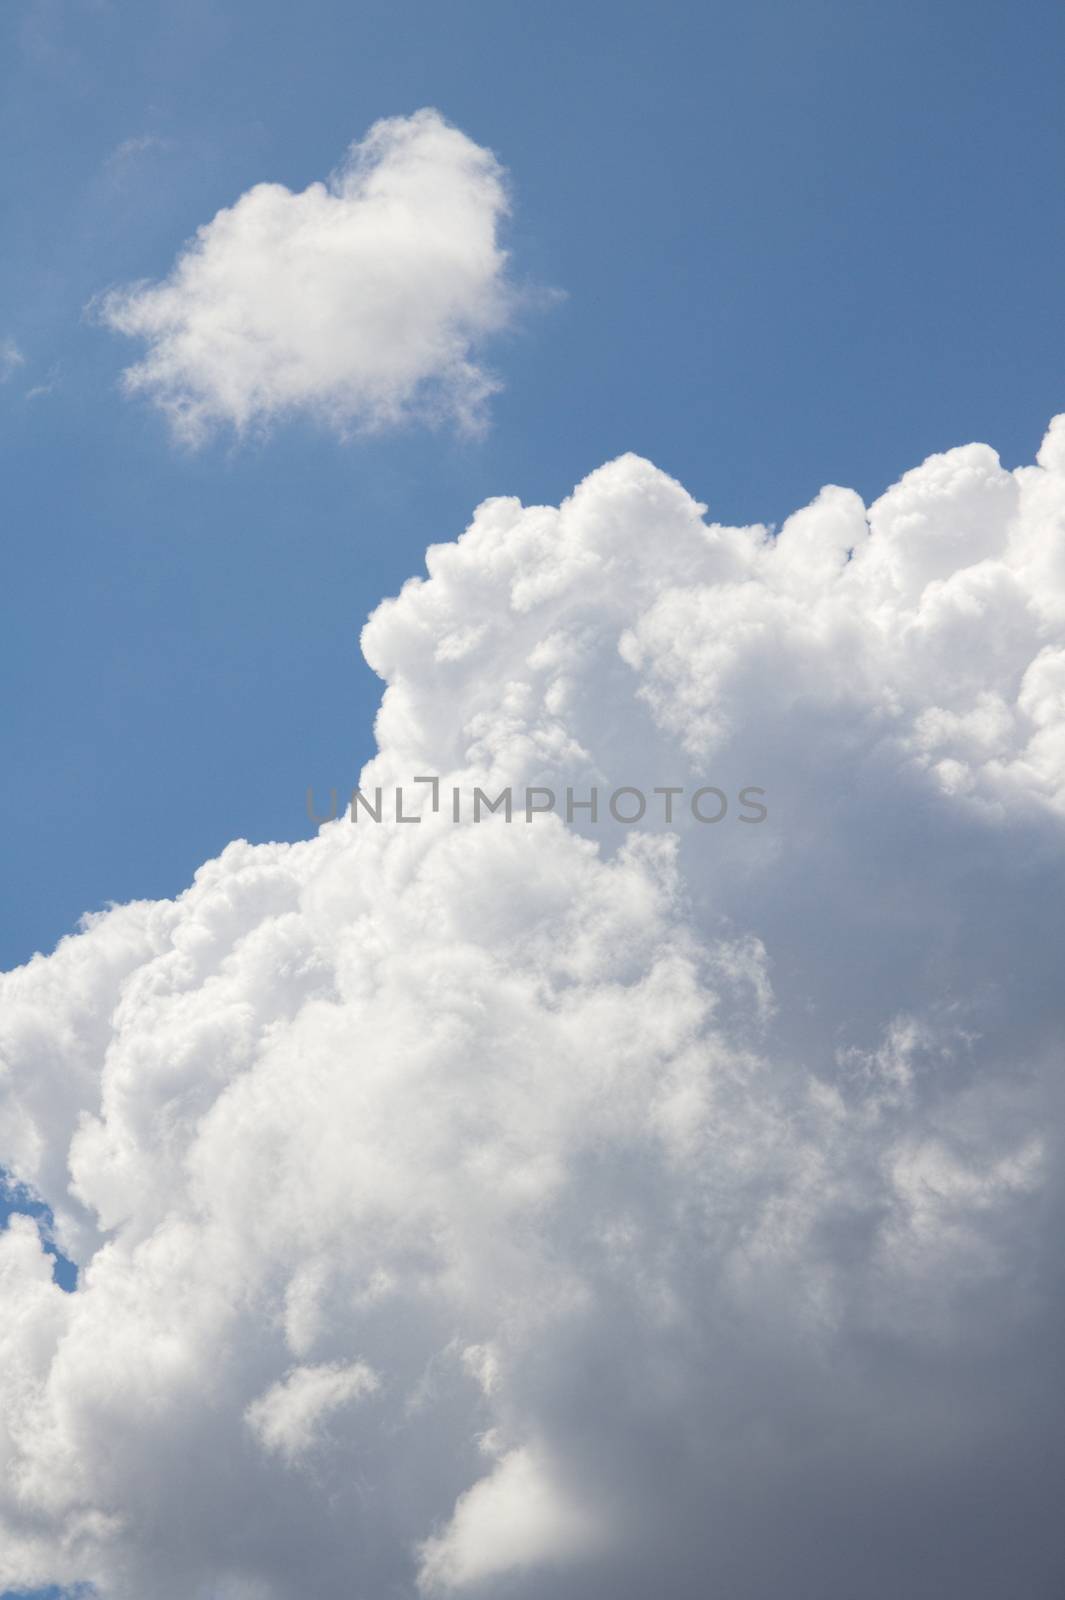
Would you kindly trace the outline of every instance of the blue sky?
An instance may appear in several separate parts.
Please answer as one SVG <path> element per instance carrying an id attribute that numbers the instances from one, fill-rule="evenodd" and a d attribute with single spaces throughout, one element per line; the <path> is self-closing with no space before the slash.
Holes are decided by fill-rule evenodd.
<path id="1" fill-rule="evenodd" d="M 25 357 L 0 390 L 6 552 L 2 636 L 9 696 L 2 806 L 5 967 L 51 947 L 85 910 L 112 900 L 175 894 L 227 840 L 300 837 L 305 786 L 348 785 L 368 753 L 379 685 L 357 652 L 365 614 L 420 566 L 427 542 L 454 537 L 487 494 L 554 502 L 591 469 L 625 449 L 650 456 L 728 520 L 778 520 L 832 480 L 870 497 L 928 452 L 975 438 L 991 441 L 1009 465 L 1031 457 L 1048 418 L 1063 405 L 1065 18 L 1057 5 L 863 4 L 359 4 L 134 4 L 12 0 L 2 13 L 4 231 L 0 331 Z M 83 314 L 87 301 L 113 284 L 165 274 L 183 240 L 257 180 L 300 188 L 326 174 L 375 119 L 432 104 L 508 167 L 515 209 L 506 234 L 519 282 L 566 293 L 488 348 L 503 385 L 483 439 L 415 428 L 345 444 L 303 422 L 278 425 L 267 442 L 220 439 L 194 454 L 175 448 L 158 414 L 118 389 L 134 349 Z"/>

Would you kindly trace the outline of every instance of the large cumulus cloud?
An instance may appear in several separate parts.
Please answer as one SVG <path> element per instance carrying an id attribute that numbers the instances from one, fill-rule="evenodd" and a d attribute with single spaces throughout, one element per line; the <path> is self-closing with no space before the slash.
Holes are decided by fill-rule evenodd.
<path id="1" fill-rule="evenodd" d="M 287 414 L 304 412 L 342 432 L 393 425 L 413 416 L 452 418 L 465 429 L 479 426 L 496 383 L 476 355 L 486 336 L 505 325 L 515 305 L 497 232 L 507 204 L 502 170 L 493 156 L 430 109 L 376 123 L 330 179 L 296 194 L 278 183 L 259 183 L 199 229 L 164 281 L 114 290 L 100 301 L 100 315 L 113 330 L 146 341 L 148 351 L 125 375 L 126 389 L 146 395 L 167 413 L 177 435 L 195 445 L 219 424 L 243 431 Z"/>
<path id="2" fill-rule="evenodd" d="M 1060 969 L 1065 817 L 1065 429 L 1059 419 L 1033 466 L 1007 473 L 985 445 L 930 458 L 872 505 L 831 487 L 777 531 L 717 526 L 675 481 L 633 456 L 599 469 L 558 510 L 496 499 L 366 626 L 365 654 L 387 683 L 363 792 L 403 785 L 420 823 L 335 820 L 303 844 L 231 845 L 177 901 L 118 907 L 3 981 L 0 1161 L 54 1210 L 56 1238 L 82 1269 L 75 1294 L 57 1288 L 34 1221 L 16 1216 L 2 1238 L 0 1583 L 92 1582 L 113 1598 L 404 1595 L 839 1597 L 1058 1595 L 1063 1580 L 1058 1520 L 1062 1190 Z M 700 825 L 684 805 L 628 828 L 606 816 L 451 819 L 412 778 L 433 773 L 449 788 L 720 786 L 764 788 L 768 820 Z"/>

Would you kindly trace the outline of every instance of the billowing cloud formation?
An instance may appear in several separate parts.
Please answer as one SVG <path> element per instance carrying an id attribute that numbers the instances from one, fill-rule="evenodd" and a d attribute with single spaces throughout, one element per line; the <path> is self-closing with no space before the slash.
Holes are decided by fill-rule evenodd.
<path id="1" fill-rule="evenodd" d="M 113 1600 L 491 1595 L 755 1600 L 1060 1594 L 1062 1114 L 1061 930 L 1065 878 L 1065 419 L 1058 419 L 1035 465 L 1008 473 L 984 445 L 933 456 L 866 511 L 856 494 L 830 487 L 779 530 L 722 527 L 650 463 L 627 456 L 592 474 L 559 510 L 496 499 L 366 626 L 364 650 L 387 684 L 364 793 L 401 785 L 417 823 L 336 820 L 307 843 L 229 847 L 178 901 L 117 907 L 3 982 L 0 1160 L 54 1207 L 58 1238 L 82 1269 L 75 1294 L 56 1287 L 33 1220 L 16 1217 L 0 1240 L 1 1583 L 93 1582 Z M 699 824 L 686 803 L 628 829 L 606 815 L 451 821 L 450 788 L 573 787 L 765 788 L 766 822 Z"/>
<path id="2" fill-rule="evenodd" d="M 112 291 L 100 304 L 104 320 L 117 331 L 147 341 L 147 354 L 124 374 L 128 390 L 145 393 L 167 412 L 177 435 L 195 444 L 217 423 L 242 431 L 295 411 L 307 412 L 341 432 L 396 424 L 413 415 L 451 417 L 466 429 L 481 424 L 485 402 L 497 385 L 475 358 L 478 343 L 505 324 L 513 304 L 496 232 L 507 205 L 502 172 L 494 157 L 429 109 L 408 117 L 377 122 L 332 178 L 295 194 L 281 184 L 259 183 L 199 230 L 164 282 Z"/>

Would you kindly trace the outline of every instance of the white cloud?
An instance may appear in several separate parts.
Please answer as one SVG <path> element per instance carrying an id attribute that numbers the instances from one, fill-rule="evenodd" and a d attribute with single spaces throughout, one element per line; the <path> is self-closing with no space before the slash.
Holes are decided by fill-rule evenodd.
<path id="1" fill-rule="evenodd" d="M 345 1365 L 335 1363 L 294 1368 L 282 1382 L 275 1384 L 263 1395 L 249 1405 L 245 1414 L 249 1425 L 267 1451 L 278 1453 L 291 1463 L 307 1453 L 320 1437 L 320 1427 L 332 1412 L 373 1392 L 379 1386 L 376 1374 L 362 1362 Z"/>
<path id="2" fill-rule="evenodd" d="M 143 156 L 152 153 L 163 153 L 174 149 L 174 142 L 152 133 L 131 136 L 120 142 L 105 159 L 104 168 L 115 176 L 129 167 Z"/>
<path id="3" fill-rule="evenodd" d="M 56 362 L 48 371 L 43 381 L 26 389 L 25 398 L 27 402 L 35 401 L 46 398 L 52 394 L 61 386 L 63 381 L 61 366 Z"/>
<path id="4" fill-rule="evenodd" d="M 1056 1593 L 1062 1436 L 1047 1396 L 1059 1392 L 1063 1201 L 1060 959 L 1065 868 L 1065 426 L 1057 423 L 1035 465 L 1006 473 L 983 445 L 934 456 L 870 506 L 832 487 L 779 530 L 723 527 L 650 463 L 628 456 L 593 473 L 559 509 L 495 500 L 366 626 L 364 649 L 387 683 L 365 790 L 439 772 L 444 785 L 509 784 L 765 787 L 768 821 L 699 826 L 682 805 L 673 827 L 448 820 L 419 789 L 420 825 L 338 821 L 298 845 L 231 845 L 178 901 L 120 906 L 1 983 L 0 1161 L 54 1206 L 57 1236 L 82 1267 L 77 1293 L 60 1293 L 28 1219 L 0 1236 L 0 1585 L 93 1580 L 106 1600 L 456 1592 L 642 1600 L 650 1593 L 757 1600 L 799 1589 L 832 1600 L 956 1591 L 985 1600 L 1015 1589 L 1021 1528 L 1026 1594 Z"/>
<path id="5" fill-rule="evenodd" d="M 419 1586 L 425 1593 L 462 1589 L 500 1575 L 535 1566 L 562 1564 L 595 1549 L 601 1532 L 558 1491 L 549 1472 L 528 1449 L 516 1449 L 503 1456 L 492 1471 L 461 1496 L 446 1530 L 439 1536 L 428 1540 L 420 1552 Z"/>
<path id="6" fill-rule="evenodd" d="M 24 364 L 25 358 L 15 342 L 8 337 L 0 341 L 0 383 L 5 382 Z"/>
<path id="7" fill-rule="evenodd" d="M 448 417 L 467 430 L 482 425 L 487 400 L 498 386 L 477 355 L 484 338 L 504 327 L 515 304 L 497 234 L 507 203 L 502 170 L 493 156 L 431 110 L 377 122 L 330 179 L 296 194 L 281 184 L 260 182 L 198 230 L 165 281 L 111 291 L 99 304 L 104 319 L 115 331 L 146 341 L 147 353 L 124 374 L 128 391 L 145 394 L 167 413 L 178 437 L 196 444 L 219 424 L 243 431 L 292 413 L 305 412 L 340 432 L 396 425 L 412 417 Z"/>

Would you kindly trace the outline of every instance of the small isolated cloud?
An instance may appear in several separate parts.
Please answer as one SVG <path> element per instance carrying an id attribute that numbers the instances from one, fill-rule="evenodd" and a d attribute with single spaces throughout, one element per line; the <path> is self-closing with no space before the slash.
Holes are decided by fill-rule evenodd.
<path id="1" fill-rule="evenodd" d="M 174 149 L 173 141 L 152 133 L 146 133 L 129 137 L 118 144 L 109 154 L 103 163 L 104 171 L 114 179 L 118 180 L 137 162 L 144 156 L 154 152 L 161 153 Z"/>
<path id="2" fill-rule="evenodd" d="M 24 365 L 25 358 L 13 339 L 8 338 L 0 341 L 0 383 L 8 381 L 15 371 Z"/>
<path id="3" fill-rule="evenodd" d="M 46 398 L 55 392 L 62 385 L 62 370 L 59 363 L 55 363 L 48 371 L 43 381 L 27 389 L 25 397 L 27 401 L 34 401 Z"/>
<path id="4" fill-rule="evenodd" d="M 376 123 L 326 183 L 316 182 L 298 194 L 277 183 L 259 183 L 199 229 L 164 281 L 115 289 L 98 304 L 105 323 L 117 332 L 146 341 L 147 354 L 124 374 L 127 391 L 145 395 L 167 413 L 177 437 L 196 445 L 220 424 L 241 432 L 291 413 L 308 413 L 341 433 L 395 425 L 414 416 L 452 418 L 463 430 L 479 428 L 497 383 L 478 361 L 483 337 L 504 327 L 514 305 L 497 232 L 507 206 L 503 172 L 493 155 L 428 109 Z"/>

